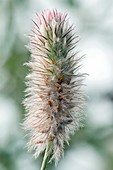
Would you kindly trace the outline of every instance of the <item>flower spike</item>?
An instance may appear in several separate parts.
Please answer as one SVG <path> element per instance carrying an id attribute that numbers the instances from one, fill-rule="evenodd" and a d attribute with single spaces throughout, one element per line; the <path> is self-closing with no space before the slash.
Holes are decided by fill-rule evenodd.
<path id="1" fill-rule="evenodd" d="M 30 139 L 27 145 L 29 150 L 35 150 L 34 156 L 37 158 L 40 154 L 42 152 L 48 147 L 49 151 L 46 152 L 50 154 L 50 161 L 54 159 L 56 164 L 64 153 L 64 143 L 67 142 L 68 143 L 70 139 L 70 134 L 74 134 L 75 131 L 79 129 L 82 125 L 81 121 L 85 118 L 84 109 L 85 99 L 84 94 L 82 89 L 84 77 L 87 75 L 80 72 L 81 64 L 82 57 L 78 57 L 78 53 L 76 50 L 76 46 L 78 42 L 78 37 L 74 31 L 74 25 L 69 26 L 67 15 L 59 12 L 56 10 L 48 10 L 42 12 L 41 17 L 36 13 L 36 21 L 33 21 L 34 27 L 32 32 L 29 36 L 30 42 L 28 47 L 31 53 L 31 60 L 26 64 L 30 69 L 30 74 L 26 77 L 27 83 L 26 96 L 23 103 L 24 103 L 27 112 L 25 118 L 24 124 L 24 128 L 27 132 L 30 138 Z"/>

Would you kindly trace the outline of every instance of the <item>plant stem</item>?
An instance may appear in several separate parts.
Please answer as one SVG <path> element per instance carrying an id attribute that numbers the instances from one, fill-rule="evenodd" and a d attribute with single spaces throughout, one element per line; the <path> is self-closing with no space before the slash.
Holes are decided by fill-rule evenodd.
<path id="1" fill-rule="evenodd" d="M 46 170 L 46 167 L 48 159 L 48 154 L 49 148 L 49 144 L 48 144 L 45 151 L 42 163 L 41 168 L 41 170 Z"/>

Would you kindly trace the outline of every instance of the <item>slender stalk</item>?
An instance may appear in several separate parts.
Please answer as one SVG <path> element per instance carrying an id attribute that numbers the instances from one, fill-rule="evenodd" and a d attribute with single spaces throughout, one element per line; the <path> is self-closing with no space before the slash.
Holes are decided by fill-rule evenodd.
<path id="1" fill-rule="evenodd" d="M 49 144 L 48 144 L 45 151 L 42 163 L 41 168 L 41 170 L 46 170 L 46 167 L 48 159 L 49 153 L 48 155 L 49 151 Z"/>

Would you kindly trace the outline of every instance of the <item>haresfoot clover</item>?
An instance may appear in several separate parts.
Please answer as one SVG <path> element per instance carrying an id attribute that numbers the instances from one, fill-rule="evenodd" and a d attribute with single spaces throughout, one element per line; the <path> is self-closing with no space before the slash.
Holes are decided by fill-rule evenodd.
<path id="1" fill-rule="evenodd" d="M 85 100 L 84 93 L 82 89 L 84 77 L 87 75 L 80 72 L 81 64 L 81 59 L 84 57 L 79 57 L 75 47 L 76 47 L 78 41 L 78 37 L 74 31 L 74 25 L 69 26 L 67 15 L 66 13 L 61 13 L 56 10 L 48 10 L 42 12 L 41 17 L 36 13 L 36 21 L 33 21 L 34 25 L 32 32 L 29 36 L 30 40 L 28 47 L 31 53 L 31 59 L 26 65 L 30 68 L 30 72 L 27 77 L 27 83 L 26 95 L 23 103 L 24 103 L 26 110 L 26 114 L 24 123 L 24 128 L 27 132 L 30 139 L 27 145 L 29 150 L 35 150 L 34 156 L 37 158 L 42 151 L 49 145 L 50 154 L 51 156 L 50 160 L 54 159 L 57 164 L 59 157 L 63 155 L 64 151 L 64 142 L 69 142 L 70 138 L 70 134 L 72 134 L 82 126 L 82 121 L 85 117 L 84 108 Z"/>

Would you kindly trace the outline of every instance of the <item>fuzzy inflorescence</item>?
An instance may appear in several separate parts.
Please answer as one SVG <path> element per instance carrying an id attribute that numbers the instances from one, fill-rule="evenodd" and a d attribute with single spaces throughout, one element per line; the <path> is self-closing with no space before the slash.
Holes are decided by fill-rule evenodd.
<path id="1" fill-rule="evenodd" d="M 34 149 L 35 151 L 34 156 L 38 157 L 41 152 L 44 151 L 48 144 L 50 145 L 51 155 L 51 160 L 54 159 L 56 163 L 63 154 L 64 142 L 68 142 L 70 138 L 70 134 L 72 134 L 82 126 L 81 120 L 85 117 L 84 114 L 83 107 L 85 102 L 85 98 L 82 90 L 83 82 L 85 75 L 84 73 L 80 73 L 81 63 L 82 57 L 79 57 L 75 47 L 76 47 L 78 41 L 78 37 L 74 31 L 74 25 L 69 26 L 67 14 L 58 12 L 57 10 L 48 10 L 42 12 L 41 17 L 36 13 L 36 21 L 33 21 L 34 25 L 32 32 L 29 36 L 30 42 L 28 47 L 31 52 L 31 60 L 27 64 L 30 68 L 30 73 L 27 77 L 27 82 L 26 97 L 24 100 L 24 104 L 27 112 L 24 123 L 24 128 L 28 133 L 30 139 L 27 145 L 30 150 Z"/>

